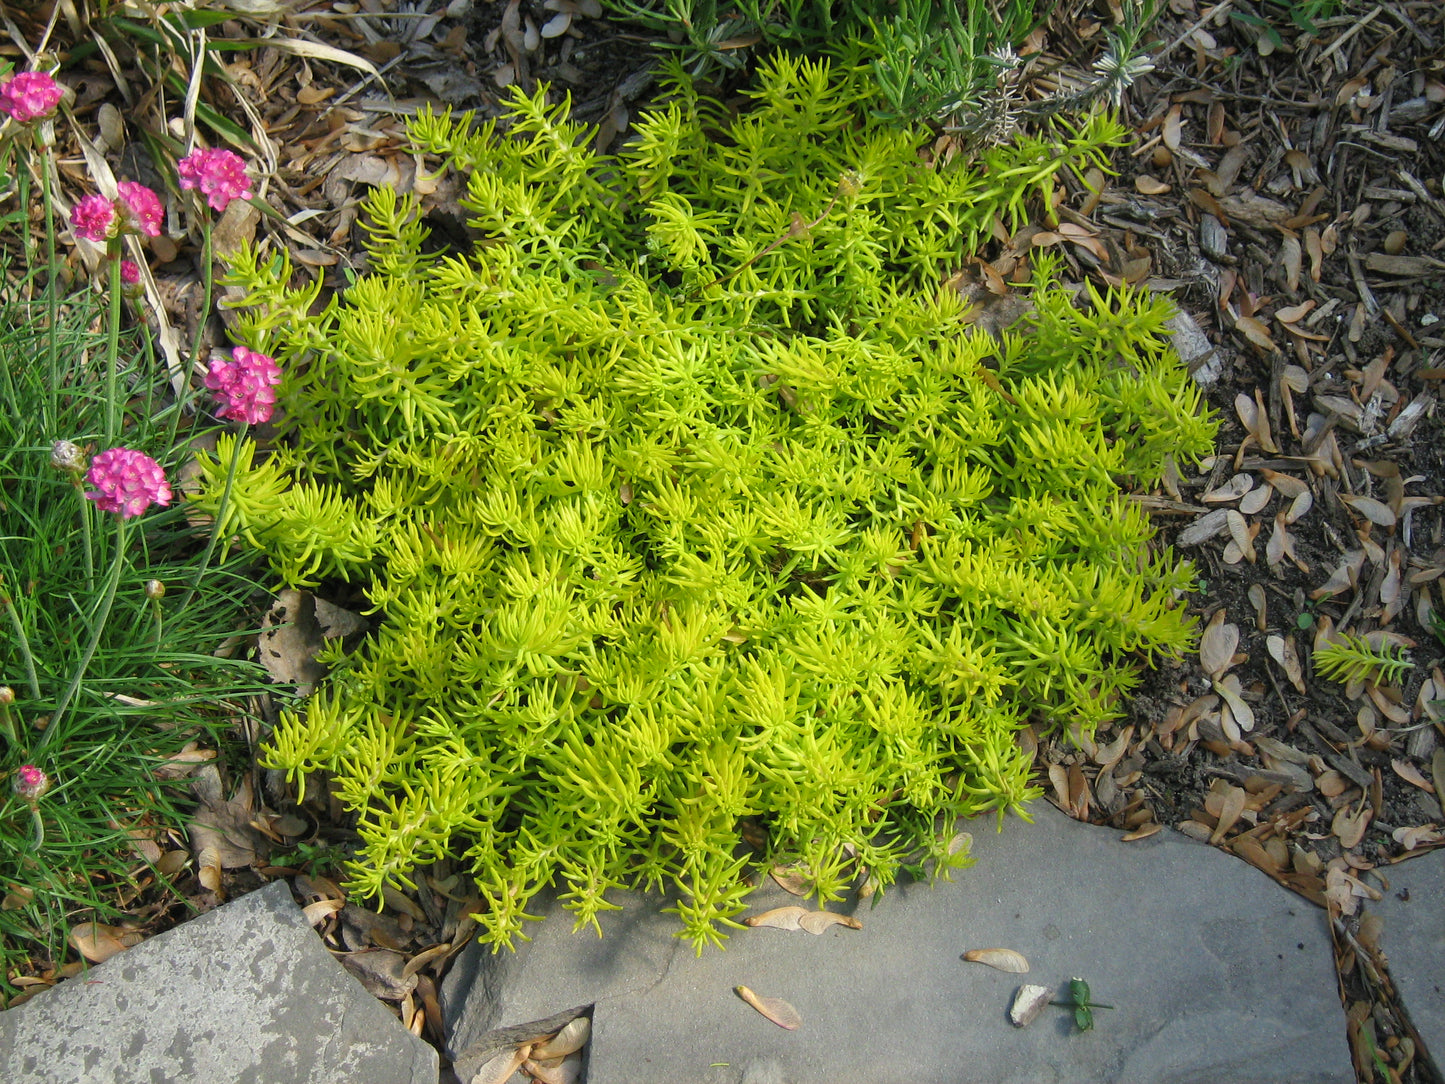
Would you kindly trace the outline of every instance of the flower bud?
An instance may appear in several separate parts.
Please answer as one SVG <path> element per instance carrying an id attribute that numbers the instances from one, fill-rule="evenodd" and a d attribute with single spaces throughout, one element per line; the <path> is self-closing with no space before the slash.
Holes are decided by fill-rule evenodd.
<path id="1" fill-rule="evenodd" d="M 145 595 L 148 600 L 157 601 L 163 598 L 167 592 L 165 586 L 159 579 L 151 579 L 146 582 L 144 589 Z"/>
<path id="2" fill-rule="evenodd" d="M 50 459 L 51 465 L 56 469 L 79 475 L 84 473 L 89 465 L 87 457 L 81 448 L 74 443 L 66 440 L 58 440 L 53 443 Z"/>
<path id="3" fill-rule="evenodd" d="M 49 779 L 41 769 L 32 765 L 24 765 L 17 769 L 13 785 L 16 794 L 26 802 L 35 803 L 49 788 Z"/>
<path id="4" fill-rule="evenodd" d="M 9 706 L 15 702 L 15 696 L 13 690 L 9 685 L 0 686 L 0 708 L 4 708 Z"/>

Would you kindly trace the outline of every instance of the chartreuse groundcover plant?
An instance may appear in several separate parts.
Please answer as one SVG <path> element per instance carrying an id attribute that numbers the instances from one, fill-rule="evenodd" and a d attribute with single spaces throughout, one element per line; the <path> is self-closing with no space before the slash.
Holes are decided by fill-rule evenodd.
<path id="1" fill-rule="evenodd" d="M 742 819 L 767 829 L 767 862 L 801 864 L 822 900 L 836 899 L 860 873 L 883 889 L 905 868 L 947 870 L 954 817 L 1021 809 L 1035 791 L 1014 733 L 1031 718 L 1089 728 L 1116 715 L 1139 660 L 1185 648 L 1192 628 L 1175 604 L 1192 571 L 1150 545 L 1151 526 L 1120 489 L 1157 480 L 1168 457 L 1204 454 L 1215 430 L 1164 336 L 1167 304 L 1132 290 L 1072 295 L 1038 262 L 1027 322 L 998 341 L 973 328 L 959 293 L 942 283 L 998 223 L 1017 227 L 1063 172 L 1101 163 L 1123 132 L 1103 115 L 987 151 L 975 164 L 930 165 L 928 133 L 869 121 L 875 90 L 861 72 L 781 57 L 761 67 L 750 107 L 737 114 L 695 95 L 685 78 L 617 156 L 606 156 L 542 94 L 515 94 L 503 124 L 424 114 L 411 127 L 415 145 L 468 175 L 465 203 L 482 240 L 466 254 L 428 254 L 416 201 L 379 188 L 369 200 L 369 272 L 324 306 L 316 284 L 293 287 L 287 260 L 243 251 L 230 276 L 245 292 L 236 333 L 280 362 L 284 442 L 270 453 L 226 436 L 204 466 L 200 503 L 270 558 L 277 580 L 300 586 L 344 579 L 365 586 L 380 626 L 354 653 L 329 652 L 334 675 L 310 701 L 284 714 L 264 757 L 302 785 L 320 772 L 357 816 L 362 847 L 350 868 L 352 888 L 369 895 L 449 852 L 462 857 L 481 887 L 483 938 L 500 947 L 523 933 L 529 899 L 554 880 L 580 925 L 596 922 L 617 886 L 662 888 L 699 952 L 744 906 L 748 855 L 738 853 Z"/>

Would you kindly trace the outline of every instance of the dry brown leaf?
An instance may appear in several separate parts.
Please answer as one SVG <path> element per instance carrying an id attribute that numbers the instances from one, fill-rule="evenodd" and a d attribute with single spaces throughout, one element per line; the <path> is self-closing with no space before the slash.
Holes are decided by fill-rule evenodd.
<path id="1" fill-rule="evenodd" d="M 524 1061 L 521 1067 L 537 1084 L 577 1084 L 582 1078 L 583 1063 L 580 1055 L 570 1055 L 564 1058 L 543 1060 L 531 1059 Z"/>
<path id="2" fill-rule="evenodd" d="M 310 926 L 314 927 L 318 926 L 328 917 L 343 909 L 346 905 L 345 900 L 335 899 L 325 899 L 308 904 L 303 909 L 303 914 Z"/>
<path id="3" fill-rule="evenodd" d="M 506 1084 L 529 1057 L 530 1045 L 525 1045 L 497 1052 L 472 1074 L 469 1084 Z"/>
<path id="4" fill-rule="evenodd" d="M 803 907 L 794 905 L 774 909 L 743 919 L 746 926 L 757 928 L 765 927 L 786 930 L 796 930 L 800 928 L 800 919 L 809 912 Z"/>
<path id="5" fill-rule="evenodd" d="M 1241 558 L 1253 564 L 1256 558 L 1253 541 L 1259 529 L 1257 524 L 1252 526 L 1241 513 L 1234 509 L 1226 509 L 1226 524 L 1233 544 L 1238 554 L 1234 560 L 1226 563 L 1236 563 Z"/>
<path id="6" fill-rule="evenodd" d="M 1247 796 L 1242 787 L 1228 787 L 1224 793 L 1221 803 L 1218 823 L 1211 834 L 1209 841 L 1212 845 L 1218 845 L 1225 837 L 1228 832 L 1238 821 L 1245 807 Z"/>
<path id="7" fill-rule="evenodd" d="M 1285 672 L 1292 685 L 1302 694 L 1306 692 L 1303 675 L 1303 670 L 1293 638 L 1275 634 L 1267 637 L 1266 646 L 1269 653 Z"/>
<path id="8" fill-rule="evenodd" d="M 567 1024 L 553 1037 L 534 1047 L 531 1056 L 538 1061 L 566 1056 L 580 1050 L 590 1040 L 591 1022 L 587 1016 L 578 1016 Z"/>
<path id="9" fill-rule="evenodd" d="M 1236 625 L 1225 623 L 1226 611 L 1222 608 L 1214 614 L 1200 638 L 1199 656 L 1202 666 L 1211 677 L 1219 678 L 1230 665 L 1239 641 L 1239 631 Z"/>
<path id="10" fill-rule="evenodd" d="M 1267 486 L 1261 486 L 1250 491 L 1241 498 L 1239 505 L 1239 510 L 1242 514 L 1251 515 L 1260 513 L 1268 504 L 1273 494 L 1272 488 Z"/>
<path id="11" fill-rule="evenodd" d="M 1305 490 L 1293 499 L 1289 508 L 1284 514 L 1284 522 L 1288 525 L 1292 525 L 1309 512 L 1313 503 L 1313 498 L 1310 490 Z"/>
<path id="12" fill-rule="evenodd" d="M 1182 128 L 1182 105 L 1176 103 L 1170 107 L 1163 123 L 1162 132 L 1162 140 L 1165 146 L 1172 152 L 1178 152 L 1181 144 Z"/>
<path id="13" fill-rule="evenodd" d="M 799 928 L 813 935 L 820 935 L 828 929 L 835 925 L 840 925 L 850 929 L 862 929 L 862 922 L 851 916 L 836 913 L 825 910 L 820 910 L 807 913 L 799 918 Z"/>
<path id="14" fill-rule="evenodd" d="M 1203 494 L 1200 499 L 1205 503 L 1221 503 L 1239 499 L 1249 493 L 1254 484 L 1254 479 L 1249 474 L 1237 473 L 1227 482 L 1218 487 Z"/>
<path id="15" fill-rule="evenodd" d="M 1242 690 L 1237 675 L 1231 673 L 1213 683 L 1214 690 L 1225 702 L 1221 712 L 1221 724 L 1232 741 L 1237 741 L 1241 735 L 1237 732 L 1231 732 L 1232 728 L 1245 732 L 1252 731 L 1255 724 L 1255 717 L 1253 711 L 1243 700 L 1241 694 Z"/>
<path id="16" fill-rule="evenodd" d="M 1397 828 L 1392 833 L 1392 838 L 1401 845 L 1404 850 L 1410 851 L 1422 846 L 1431 845 L 1445 841 L 1445 834 L 1440 831 L 1433 822 L 1418 826 Z"/>
<path id="17" fill-rule="evenodd" d="M 92 963 L 99 963 L 138 943 L 144 938 L 136 931 L 94 922 L 84 922 L 72 927 L 67 940 L 72 947 Z"/>
<path id="18" fill-rule="evenodd" d="M 1028 961 L 1021 953 L 1007 948 L 971 949 L 963 954 L 964 961 L 980 963 L 1000 971 L 1019 974 L 1028 973 L 1030 969 Z"/>
<path id="19" fill-rule="evenodd" d="M 745 986 L 735 986 L 735 991 L 740 998 L 769 1020 L 786 1030 L 795 1030 L 803 1024 L 801 1017 L 793 1006 L 783 999 L 761 997 Z"/>
<path id="20" fill-rule="evenodd" d="M 1163 825 L 1157 822 L 1149 822 L 1121 836 L 1121 842 L 1133 842 L 1151 837 L 1162 830 Z"/>
<path id="21" fill-rule="evenodd" d="M 1292 499 L 1309 492 L 1309 488 L 1307 483 L 1292 476 L 1268 469 L 1264 469 L 1262 473 L 1267 482 L 1284 497 Z"/>
<path id="22" fill-rule="evenodd" d="M 200 849 L 196 856 L 197 877 L 203 887 L 218 895 L 223 895 L 222 878 L 222 867 L 220 853 L 214 845 L 208 845 Z"/>
<path id="23" fill-rule="evenodd" d="M 1348 806 L 1339 809 L 1332 820 L 1331 831 L 1340 841 L 1342 847 L 1347 850 L 1351 850 L 1361 842 L 1372 815 L 1370 808 L 1363 802 L 1352 812 Z"/>
<path id="24" fill-rule="evenodd" d="M 1136 190 L 1145 195 L 1161 195 L 1172 191 L 1172 186 L 1147 174 L 1140 174 L 1135 180 Z"/>
<path id="25" fill-rule="evenodd" d="M 1257 318 L 1241 315 L 1235 319 L 1235 327 L 1248 341 L 1261 350 L 1267 352 L 1272 352 L 1276 349 L 1276 345 L 1266 325 Z"/>
<path id="26" fill-rule="evenodd" d="M 1390 527 L 1395 525 L 1396 521 L 1395 513 L 1385 504 L 1375 499 L 1369 497 L 1346 494 L 1340 494 L 1340 500 L 1351 507 L 1370 522 L 1383 527 Z"/>
<path id="27" fill-rule="evenodd" d="M 771 877 L 777 884 L 791 895 L 805 897 L 811 894 L 812 888 L 811 878 L 806 877 L 797 866 L 778 866 L 770 869 L 769 873 Z"/>
<path id="28" fill-rule="evenodd" d="M 1401 758 L 1392 758 L 1391 765 L 1395 773 L 1407 782 L 1432 794 L 1436 792 L 1435 787 L 1412 762 Z"/>

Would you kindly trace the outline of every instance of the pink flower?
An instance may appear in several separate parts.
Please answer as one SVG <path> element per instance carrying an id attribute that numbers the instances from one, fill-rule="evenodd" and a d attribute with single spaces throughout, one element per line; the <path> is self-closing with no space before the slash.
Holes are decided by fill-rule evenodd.
<path id="1" fill-rule="evenodd" d="M 13 785 L 16 794 L 28 803 L 35 803 L 49 788 L 49 780 L 45 773 L 37 767 L 26 764 L 17 769 Z"/>
<path id="2" fill-rule="evenodd" d="M 122 181 L 117 184 L 120 205 L 124 209 L 129 227 L 149 237 L 159 236 L 164 216 L 160 200 L 154 191 L 136 182 Z"/>
<path id="3" fill-rule="evenodd" d="M 72 209 L 70 220 L 73 231 L 79 237 L 99 243 L 104 243 L 108 238 L 116 217 L 114 204 L 104 196 L 97 194 L 84 197 Z"/>
<path id="4" fill-rule="evenodd" d="M 140 282 L 140 267 L 131 259 L 122 259 L 120 266 L 120 278 L 123 286 L 129 288 L 137 287 Z"/>
<path id="5" fill-rule="evenodd" d="M 214 392 L 221 406 L 216 415 L 250 424 L 259 424 L 271 418 L 276 397 L 273 387 L 280 383 L 281 373 L 273 358 L 242 346 L 233 348 L 233 360 L 213 360 L 204 379 L 205 386 Z"/>
<path id="6" fill-rule="evenodd" d="M 86 479 L 95 489 L 85 495 L 94 501 L 101 510 L 120 514 L 124 520 L 140 515 L 153 503 L 164 506 L 172 500 L 172 491 L 159 464 L 141 452 L 124 448 L 111 448 L 94 456 Z"/>
<path id="7" fill-rule="evenodd" d="M 16 74 L 0 87 L 0 111 L 7 113 L 18 123 L 25 123 L 46 117 L 53 111 L 63 97 L 64 91 L 47 72 L 22 72 Z"/>
<path id="8" fill-rule="evenodd" d="M 251 183 L 244 161 L 236 154 L 223 148 L 196 150 L 179 161 L 178 170 L 181 189 L 198 189 L 207 196 L 210 208 L 223 213 L 233 199 L 248 199 L 252 194 Z"/>

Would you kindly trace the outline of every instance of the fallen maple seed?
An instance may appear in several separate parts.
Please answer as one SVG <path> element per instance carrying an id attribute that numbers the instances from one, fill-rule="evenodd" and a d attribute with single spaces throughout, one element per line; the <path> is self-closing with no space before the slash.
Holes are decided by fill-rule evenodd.
<path id="1" fill-rule="evenodd" d="M 796 1030 L 802 1023 L 800 1015 L 789 1003 L 781 999 L 760 997 L 747 987 L 742 985 L 735 987 L 735 991 L 741 999 L 770 1021 L 787 1030 Z"/>
<path id="2" fill-rule="evenodd" d="M 1013 973 L 1027 973 L 1029 969 L 1028 961 L 1023 955 L 1013 950 L 1004 948 L 968 950 L 962 958 L 969 962 L 981 963 L 998 970 Z"/>

